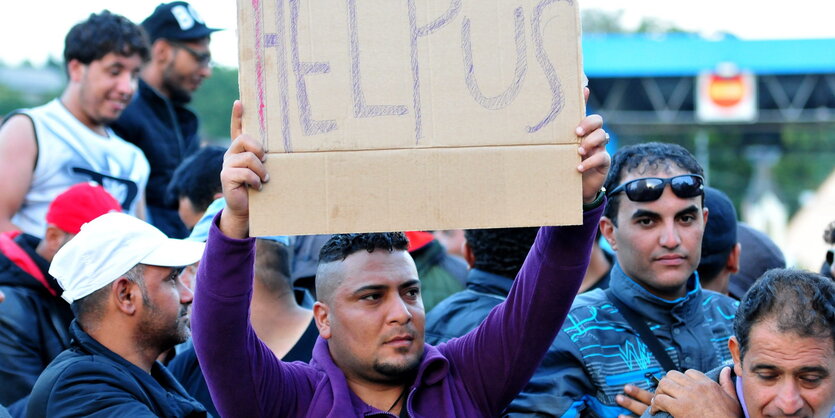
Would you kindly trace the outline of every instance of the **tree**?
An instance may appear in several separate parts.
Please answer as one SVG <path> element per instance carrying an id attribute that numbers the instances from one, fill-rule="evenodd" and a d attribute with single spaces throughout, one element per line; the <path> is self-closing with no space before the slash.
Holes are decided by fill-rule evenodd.
<path id="1" fill-rule="evenodd" d="M 204 141 L 226 145 L 229 141 L 229 120 L 233 101 L 239 97 L 238 82 L 238 72 L 236 68 L 220 67 L 214 67 L 212 76 L 206 80 L 194 96 L 191 105 L 199 117 L 201 128 L 201 135 Z"/>

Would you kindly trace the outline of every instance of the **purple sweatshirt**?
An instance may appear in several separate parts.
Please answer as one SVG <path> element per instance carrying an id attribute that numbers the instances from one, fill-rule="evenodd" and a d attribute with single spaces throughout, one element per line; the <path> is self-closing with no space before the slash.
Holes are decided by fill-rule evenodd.
<path id="1" fill-rule="evenodd" d="M 480 326 L 468 334 L 434 347 L 427 344 L 415 380 L 408 391 L 406 407 L 410 417 L 473 417 L 498 415 L 528 382 L 560 328 L 582 281 L 589 259 L 590 250 L 603 206 L 584 213 L 584 225 L 541 228 L 534 244 L 506 300 L 494 308 Z M 318 338 L 310 364 L 281 362 L 258 338 L 249 323 L 249 310 L 252 287 L 254 255 L 254 239 L 237 240 L 224 236 L 218 227 L 219 214 L 211 228 L 205 252 L 199 267 L 192 322 L 194 346 L 217 409 L 225 417 L 360 417 L 370 415 L 393 416 L 368 405 L 351 392 L 344 375 L 330 357 L 327 340 Z"/>

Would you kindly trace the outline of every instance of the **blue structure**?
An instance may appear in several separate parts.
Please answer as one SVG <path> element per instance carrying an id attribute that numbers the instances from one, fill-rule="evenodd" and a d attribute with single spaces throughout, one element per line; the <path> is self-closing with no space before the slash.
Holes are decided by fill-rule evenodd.
<path id="1" fill-rule="evenodd" d="M 707 39 L 696 35 L 682 34 L 656 35 L 609 35 L 591 34 L 584 36 L 582 42 L 585 72 L 589 78 L 661 77 L 694 76 L 705 70 L 713 70 L 719 62 L 733 62 L 742 70 L 748 70 L 758 75 L 823 74 L 835 73 L 835 39 L 769 40 L 743 40 L 727 35 L 719 39 Z"/>

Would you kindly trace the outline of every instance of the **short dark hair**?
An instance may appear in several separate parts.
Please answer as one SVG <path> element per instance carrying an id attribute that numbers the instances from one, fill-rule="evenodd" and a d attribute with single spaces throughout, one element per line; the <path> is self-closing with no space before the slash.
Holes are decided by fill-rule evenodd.
<path id="1" fill-rule="evenodd" d="M 273 294 L 280 294 L 286 292 L 293 292 L 293 287 L 291 277 L 291 269 L 292 251 L 288 246 L 280 242 L 268 239 L 258 238 L 256 242 L 255 275 L 256 279 L 261 283 Z"/>
<path id="2" fill-rule="evenodd" d="M 88 332 L 95 327 L 95 322 L 101 320 L 104 310 L 104 304 L 111 289 L 116 280 L 105 286 L 82 298 L 75 300 L 70 306 L 73 313 L 82 329 Z M 120 277 L 124 277 L 139 286 L 142 294 L 142 300 L 145 305 L 150 305 L 150 300 L 147 294 L 144 279 L 144 265 L 138 264 L 132 268 Z"/>
<path id="3" fill-rule="evenodd" d="M 75 25 L 66 35 L 64 53 L 65 66 L 74 59 L 86 65 L 105 56 L 110 53 L 114 53 L 127 57 L 137 53 L 145 63 L 149 58 L 149 50 L 147 37 L 143 29 L 123 16 L 105 10 L 98 14 L 91 14 L 88 19 Z"/>
<path id="4" fill-rule="evenodd" d="M 317 300 L 328 303 L 334 291 L 342 280 L 339 274 L 334 274 L 335 262 L 344 260 L 350 255 L 364 250 L 371 253 L 379 249 L 391 253 L 395 251 L 407 251 L 409 242 L 405 234 L 401 232 L 383 233 L 335 234 L 322 247 L 319 254 L 318 267 L 314 282 Z"/>
<path id="5" fill-rule="evenodd" d="M 515 278 L 521 268 L 530 249 L 533 244 L 539 229 L 538 227 L 530 227 L 526 228 L 509 228 L 479 229 L 465 230 L 466 243 L 472 251 L 475 261 L 473 267 L 486 272 L 509 278 Z"/>
<path id="6" fill-rule="evenodd" d="M 344 260 L 352 254 L 364 250 L 370 253 L 377 249 L 385 250 L 389 252 L 398 251 L 406 251 L 408 248 L 408 240 L 406 236 L 403 232 L 390 232 L 388 233 L 368 233 L 346 234 L 335 234 L 328 240 L 320 250 L 319 261 L 320 264 Z"/>
<path id="7" fill-rule="evenodd" d="M 752 285 L 741 301 L 734 320 L 734 332 L 740 346 L 740 357 L 743 357 L 749 346 L 749 338 L 752 326 L 768 320 L 774 321 L 779 332 L 790 332 L 804 338 L 831 338 L 835 349 L 835 283 L 821 275 L 802 270 L 790 269 L 773 269 L 768 271 Z"/>
<path id="8" fill-rule="evenodd" d="M 223 165 L 223 160 L 226 149 L 218 146 L 205 146 L 184 160 L 180 164 L 174 172 L 166 191 L 166 198 L 169 205 L 176 206 L 178 200 L 182 197 L 188 198 L 196 211 L 204 212 L 214 200 L 215 195 L 222 192 L 220 177 Z"/>
<path id="9" fill-rule="evenodd" d="M 692 174 L 703 175 L 703 169 L 693 155 L 685 148 L 676 144 L 653 142 L 648 142 L 625 147 L 617 151 L 612 158 L 612 163 L 604 187 L 609 191 L 620 185 L 625 173 L 640 169 L 643 172 L 676 166 Z M 619 207 L 619 200 L 624 193 L 609 196 L 607 204 L 604 210 L 604 216 L 608 217 L 616 226 L 616 218 Z"/>

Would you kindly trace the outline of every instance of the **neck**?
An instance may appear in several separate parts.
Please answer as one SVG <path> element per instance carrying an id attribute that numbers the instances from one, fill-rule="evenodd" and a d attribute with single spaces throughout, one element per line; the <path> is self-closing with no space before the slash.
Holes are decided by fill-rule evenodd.
<path id="1" fill-rule="evenodd" d="M 131 333 L 129 324 L 105 316 L 96 327 L 85 332 L 102 345 L 124 359 L 150 374 L 153 364 L 157 358 L 164 350 L 149 348 L 137 343 L 138 340 Z"/>
<path id="2" fill-rule="evenodd" d="M 108 136 L 104 126 L 91 118 L 83 110 L 80 104 L 80 92 L 77 91 L 79 87 L 71 85 L 64 92 L 60 98 L 60 101 L 67 110 L 80 122 L 94 132 L 102 136 Z"/>
<path id="3" fill-rule="evenodd" d="M 728 289 L 730 277 L 730 272 L 722 271 L 715 277 L 709 281 L 701 280 L 701 285 L 702 289 L 710 290 L 727 295 L 730 293 Z"/>
<path id="4" fill-rule="evenodd" d="M 255 279 L 253 289 L 253 295 L 250 307 L 250 321 L 254 330 L 259 337 L 278 358 L 282 358 L 296 344 L 308 327 L 312 318 L 312 311 L 300 307 L 296 302 L 292 290 L 279 294 L 271 293 L 260 281 Z"/>
<path id="5" fill-rule="evenodd" d="M 35 249 L 35 253 L 51 264 L 52 260 L 54 256 L 57 251 L 50 249 L 46 239 L 42 239 L 38 244 Z"/>
<path id="6" fill-rule="evenodd" d="M 399 416 L 401 409 L 405 407 L 408 387 L 406 384 L 396 384 L 392 385 L 376 383 L 366 381 L 345 376 L 350 390 L 367 404 L 379 410 L 389 412 Z"/>
<path id="7" fill-rule="evenodd" d="M 163 69 L 157 62 L 152 62 L 141 71 L 141 79 L 147 84 L 163 96 L 170 99 L 170 94 L 164 89 L 163 76 Z"/>
<path id="8" fill-rule="evenodd" d="M 612 265 L 606 257 L 602 249 L 597 245 L 593 245 L 589 265 L 578 293 L 583 293 L 592 287 L 611 269 Z"/>

